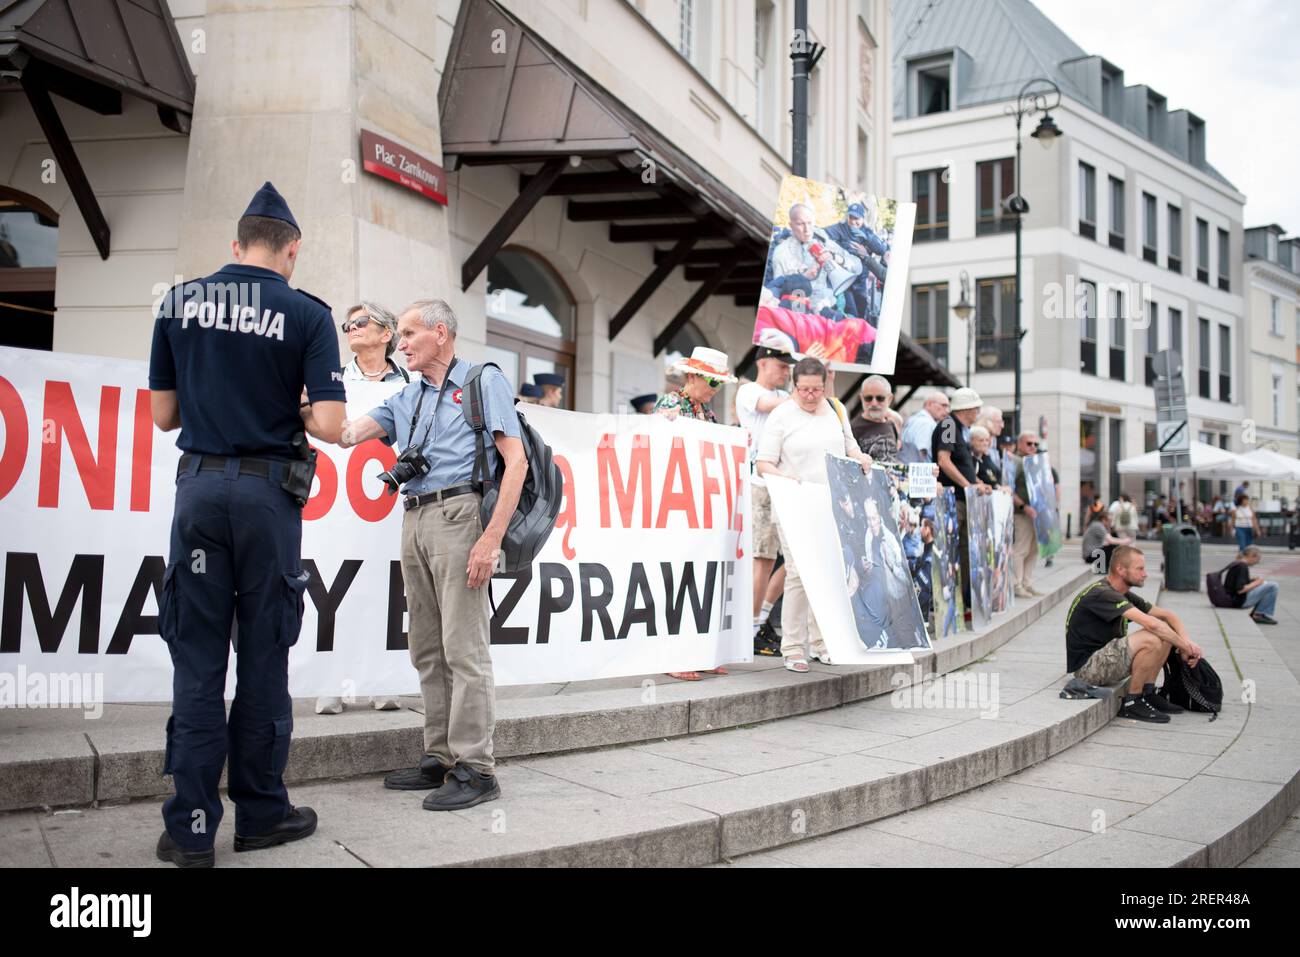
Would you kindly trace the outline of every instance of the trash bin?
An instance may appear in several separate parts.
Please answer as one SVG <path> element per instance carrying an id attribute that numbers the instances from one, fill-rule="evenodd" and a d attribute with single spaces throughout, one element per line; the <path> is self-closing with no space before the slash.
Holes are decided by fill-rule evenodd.
<path id="1" fill-rule="evenodd" d="M 1163 531 L 1162 546 L 1164 562 L 1164 588 L 1173 591 L 1199 591 L 1201 576 L 1200 541 L 1198 530 L 1192 525 L 1184 523 L 1166 526 Z"/>

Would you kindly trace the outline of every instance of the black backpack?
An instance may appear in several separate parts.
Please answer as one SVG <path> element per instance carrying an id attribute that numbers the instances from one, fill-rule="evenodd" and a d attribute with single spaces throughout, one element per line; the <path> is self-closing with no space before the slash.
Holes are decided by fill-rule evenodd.
<path id="1" fill-rule="evenodd" d="M 1223 582 L 1223 575 L 1235 562 L 1216 572 L 1210 572 L 1206 574 L 1206 589 L 1208 598 L 1214 607 L 1227 608 L 1237 607 L 1234 603 Z"/>
<path id="2" fill-rule="evenodd" d="M 1194 668 L 1189 668 L 1176 651 L 1172 649 L 1164 665 L 1164 683 L 1159 692 L 1168 700 L 1190 711 L 1212 713 L 1211 721 L 1215 720 L 1222 707 L 1223 689 L 1220 677 L 1205 659 L 1201 659 Z"/>
<path id="3" fill-rule="evenodd" d="M 529 467 L 515 512 L 510 519 L 502 543 L 504 572 L 513 573 L 528 568 L 544 545 L 554 527 L 563 498 L 563 477 L 550 448 L 522 414 L 516 410 L 524 451 Z M 481 493 L 481 517 L 485 529 L 489 523 L 499 495 L 499 483 L 504 472 L 504 463 L 498 455 L 495 474 L 488 475 L 487 450 L 488 437 L 483 416 L 481 373 L 488 366 L 501 370 L 495 363 L 485 363 L 472 367 L 463 387 L 464 416 L 475 432 L 476 452 L 472 481 Z"/>

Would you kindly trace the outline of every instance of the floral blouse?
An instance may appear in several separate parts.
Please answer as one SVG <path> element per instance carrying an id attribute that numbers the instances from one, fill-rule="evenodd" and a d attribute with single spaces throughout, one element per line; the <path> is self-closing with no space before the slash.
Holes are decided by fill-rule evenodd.
<path id="1" fill-rule="evenodd" d="M 687 397 L 683 390 L 678 390 L 661 395 L 654 408 L 654 412 L 661 412 L 671 409 L 676 409 L 679 415 L 709 422 L 716 423 L 716 417 L 712 409 L 707 405 L 696 402 Z"/>

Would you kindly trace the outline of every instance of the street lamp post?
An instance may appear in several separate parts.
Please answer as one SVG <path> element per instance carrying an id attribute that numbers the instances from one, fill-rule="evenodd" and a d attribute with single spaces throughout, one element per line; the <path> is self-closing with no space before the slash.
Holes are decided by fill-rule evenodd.
<path id="1" fill-rule="evenodd" d="M 1049 149 L 1061 132 L 1048 111 L 1059 106 L 1061 99 L 1059 87 L 1050 79 L 1036 78 L 1027 82 L 1022 88 L 1014 105 L 1008 105 L 1005 112 L 1015 117 L 1016 129 L 1015 194 L 1005 200 L 1005 206 L 1015 217 L 1015 293 L 1013 342 L 1014 352 L 1014 434 L 1018 434 L 1021 429 L 1022 381 L 1021 341 L 1025 333 L 1021 316 L 1022 288 L 1022 233 L 1023 217 L 1029 210 L 1029 205 L 1021 194 L 1021 172 L 1022 124 L 1025 117 L 1040 113 L 1044 115 L 1032 135 L 1045 149 Z"/>
<path id="2" fill-rule="evenodd" d="M 966 270 L 962 269 L 960 275 L 960 284 L 961 290 L 959 302 L 953 307 L 954 314 L 966 324 L 967 331 L 966 370 L 966 388 L 971 387 L 971 360 L 974 331 L 972 316 L 974 308 L 970 300 L 971 286 L 970 276 Z"/>

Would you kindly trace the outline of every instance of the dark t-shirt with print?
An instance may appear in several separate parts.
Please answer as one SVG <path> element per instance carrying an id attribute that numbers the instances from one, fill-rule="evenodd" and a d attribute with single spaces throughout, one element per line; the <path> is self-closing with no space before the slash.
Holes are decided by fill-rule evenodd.
<path id="1" fill-rule="evenodd" d="M 1132 606 L 1145 613 L 1150 611 L 1152 605 L 1133 591 L 1122 594 L 1109 584 L 1108 579 L 1101 579 L 1090 584 L 1075 597 L 1067 615 L 1066 628 L 1067 671 L 1073 673 L 1085 664 L 1092 654 L 1113 640 L 1126 634 L 1128 621 L 1123 615 Z"/>
<path id="2" fill-rule="evenodd" d="M 870 421 L 861 416 L 856 416 L 851 425 L 852 433 L 861 450 L 872 457 L 875 461 L 883 463 L 898 463 L 899 432 L 893 422 L 888 420 L 877 422 Z"/>
<path id="3" fill-rule="evenodd" d="M 952 464 L 966 480 L 973 483 L 977 481 L 974 458 L 963 433 L 963 426 L 950 414 L 938 422 L 932 434 L 931 445 L 932 461 L 938 463 L 940 451 L 950 452 Z M 940 484 L 944 486 L 954 486 L 958 484 L 941 468 L 939 478 Z"/>

